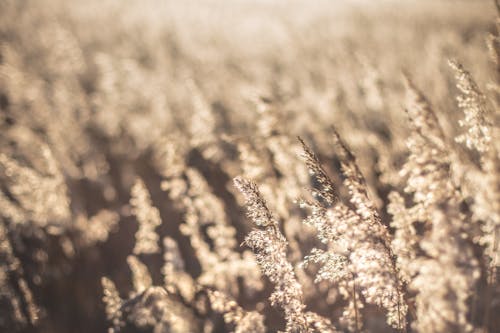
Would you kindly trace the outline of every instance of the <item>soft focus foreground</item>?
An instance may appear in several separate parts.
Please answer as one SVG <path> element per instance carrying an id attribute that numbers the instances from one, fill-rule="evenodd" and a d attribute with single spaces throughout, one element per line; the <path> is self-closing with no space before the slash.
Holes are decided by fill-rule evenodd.
<path id="1" fill-rule="evenodd" d="M 11 332 L 266 332 L 499 332 L 500 300 L 498 280 L 500 225 L 500 149 L 498 104 L 500 100 L 500 41 L 497 31 L 497 9 L 493 1 L 288 1 L 125 1 L 2 0 L 0 12 L 0 331 Z"/>

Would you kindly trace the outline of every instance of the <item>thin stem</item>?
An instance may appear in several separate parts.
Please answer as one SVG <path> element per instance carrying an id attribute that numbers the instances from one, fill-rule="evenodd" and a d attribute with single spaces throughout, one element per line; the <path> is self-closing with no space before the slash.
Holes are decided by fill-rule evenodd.
<path id="1" fill-rule="evenodd" d="M 356 296 L 356 286 L 354 278 L 353 279 L 353 301 L 354 305 L 355 321 L 355 333 L 358 333 L 358 329 L 359 325 L 358 320 L 359 322 L 358 315 L 358 310 Z"/>
<path id="2" fill-rule="evenodd" d="M 491 295 L 494 289 L 494 285 L 496 282 L 496 267 L 490 264 L 488 268 L 486 299 L 485 302 L 485 308 L 483 320 L 483 332 L 488 333 L 488 325 L 490 318 L 491 306 L 490 308 L 491 299 Z M 494 243 L 493 253 L 496 253 L 497 249 L 497 234 L 495 231 L 493 238 L 493 245 Z"/>

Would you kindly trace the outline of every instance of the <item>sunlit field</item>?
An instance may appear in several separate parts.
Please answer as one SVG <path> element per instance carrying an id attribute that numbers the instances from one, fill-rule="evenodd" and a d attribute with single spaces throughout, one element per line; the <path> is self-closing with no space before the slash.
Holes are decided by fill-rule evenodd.
<path id="1" fill-rule="evenodd" d="M 466 0 L 418 1 L 196 0 L 0 0 L 0 332 L 80 333 L 95 332 L 211 333 L 324 333 L 341 332 L 500 333 L 499 243 L 500 239 L 500 47 L 498 7 L 494 1 Z"/>

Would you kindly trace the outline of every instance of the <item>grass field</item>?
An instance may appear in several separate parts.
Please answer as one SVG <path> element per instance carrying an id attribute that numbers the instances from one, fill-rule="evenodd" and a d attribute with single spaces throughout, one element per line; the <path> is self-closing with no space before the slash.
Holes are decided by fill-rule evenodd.
<path id="1" fill-rule="evenodd" d="M 470 0 L 414 1 L 198 0 L 100 0 L 0 0 L 0 332 L 204 332 L 302 332 L 498 332 L 500 328 L 499 246 L 500 230 L 500 141 L 499 137 L 500 63 L 499 15 L 494 1 Z"/>

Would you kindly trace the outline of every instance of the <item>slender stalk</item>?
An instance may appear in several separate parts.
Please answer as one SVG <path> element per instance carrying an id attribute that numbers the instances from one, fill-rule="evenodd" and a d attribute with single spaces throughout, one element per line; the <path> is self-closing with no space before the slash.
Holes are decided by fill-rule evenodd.
<path id="1" fill-rule="evenodd" d="M 359 322 L 358 315 L 358 310 L 356 296 L 356 284 L 353 276 L 353 301 L 354 305 L 355 321 L 355 333 L 358 333 L 358 329 L 359 325 L 358 320 Z"/>

